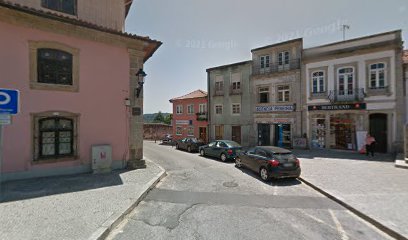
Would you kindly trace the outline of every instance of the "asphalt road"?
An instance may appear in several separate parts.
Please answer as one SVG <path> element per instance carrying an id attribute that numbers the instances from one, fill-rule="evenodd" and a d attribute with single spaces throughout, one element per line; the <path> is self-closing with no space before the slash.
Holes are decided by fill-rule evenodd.
<path id="1" fill-rule="evenodd" d="M 242 239 L 338 239 L 342 240 L 353 239 L 363 240 L 384 239 L 390 239 L 388 236 L 339 205 L 297 180 L 278 180 L 267 183 L 262 182 L 257 175 L 248 170 L 235 168 L 234 163 L 224 163 L 215 159 L 202 157 L 197 153 L 193 154 L 177 150 L 171 147 L 157 143 L 144 141 L 144 153 L 145 157 L 157 163 L 167 170 L 168 176 L 154 189 L 147 196 L 139 205 L 110 235 L 107 239 L 208 239 L 233 240 Z"/>

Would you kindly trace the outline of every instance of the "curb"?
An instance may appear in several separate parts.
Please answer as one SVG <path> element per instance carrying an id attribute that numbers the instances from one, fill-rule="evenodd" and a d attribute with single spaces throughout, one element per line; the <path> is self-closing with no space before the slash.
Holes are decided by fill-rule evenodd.
<path id="1" fill-rule="evenodd" d="M 313 184 L 301 177 L 297 178 L 315 190 L 332 200 L 344 207 L 359 217 L 370 223 L 380 230 L 392 237 L 399 240 L 408 240 L 408 239 L 397 232 L 391 229 L 372 218 L 360 211 L 356 209 L 348 204 L 325 191 Z"/>
<path id="2" fill-rule="evenodd" d="M 157 166 L 161 171 L 151 180 L 143 186 L 139 196 L 129 207 L 120 212 L 115 213 L 98 228 L 87 240 L 104 240 L 108 236 L 110 232 L 118 226 L 125 218 L 130 212 L 132 212 L 145 197 L 151 189 L 153 189 L 163 178 L 167 176 L 166 171 L 160 166 L 145 158 L 145 160 L 150 162 Z"/>
<path id="3" fill-rule="evenodd" d="M 395 167 L 399 168 L 408 169 L 408 165 L 406 161 L 404 160 L 396 160 L 395 163 Z"/>

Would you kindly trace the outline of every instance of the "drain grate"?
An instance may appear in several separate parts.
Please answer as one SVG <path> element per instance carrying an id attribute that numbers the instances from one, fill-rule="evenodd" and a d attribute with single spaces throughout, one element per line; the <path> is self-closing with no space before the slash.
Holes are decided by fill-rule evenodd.
<path id="1" fill-rule="evenodd" d="M 237 185 L 239 184 L 233 181 L 231 182 L 224 182 L 223 185 L 225 187 L 229 187 L 230 188 L 239 186 Z"/>

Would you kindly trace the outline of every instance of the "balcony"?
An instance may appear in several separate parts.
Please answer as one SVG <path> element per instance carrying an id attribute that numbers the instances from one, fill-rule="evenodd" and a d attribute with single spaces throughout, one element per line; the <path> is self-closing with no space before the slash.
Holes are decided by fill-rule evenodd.
<path id="1" fill-rule="evenodd" d="M 198 121 L 207 121 L 208 119 L 207 112 L 200 112 L 202 113 L 198 112 L 200 113 L 196 113 L 197 118 L 195 119 Z"/>
<path id="2" fill-rule="evenodd" d="M 260 65 L 253 66 L 253 74 L 256 75 L 264 74 L 277 73 L 291 70 L 300 69 L 300 59 L 292 59 L 294 60 L 290 60 L 288 64 L 280 64 L 276 63 L 274 64 L 270 64 L 269 67 L 267 67 L 261 68 Z"/>
<path id="3" fill-rule="evenodd" d="M 233 88 L 232 84 L 230 87 L 230 95 L 241 95 L 242 93 L 242 89 L 240 88 L 236 89 L 238 88 Z"/>
<path id="4" fill-rule="evenodd" d="M 350 89 L 341 91 L 339 90 L 331 90 L 329 91 L 328 98 L 332 103 L 337 102 L 354 102 L 363 101 L 365 96 L 364 88 L 356 88 L 354 89 Z"/>

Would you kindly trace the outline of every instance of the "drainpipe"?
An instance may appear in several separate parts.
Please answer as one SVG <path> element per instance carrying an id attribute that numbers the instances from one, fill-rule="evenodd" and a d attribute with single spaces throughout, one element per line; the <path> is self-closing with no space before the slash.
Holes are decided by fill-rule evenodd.
<path id="1" fill-rule="evenodd" d="M 211 96 L 210 79 L 210 73 L 207 69 L 207 93 L 208 91 L 207 100 L 207 107 L 208 121 L 207 125 L 208 137 L 208 142 L 212 141 L 211 140 L 211 108 Z"/>

